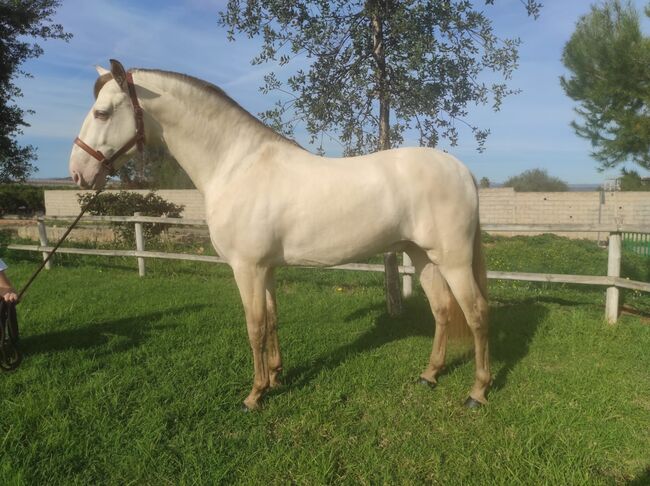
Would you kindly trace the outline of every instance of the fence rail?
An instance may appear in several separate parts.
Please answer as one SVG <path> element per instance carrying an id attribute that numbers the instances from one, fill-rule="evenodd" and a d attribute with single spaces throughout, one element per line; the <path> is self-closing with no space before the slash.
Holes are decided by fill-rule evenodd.
<path id="1" fill-rule="evenodd" d="M 488 278 L 493 279 L 605 286 L 607 287 L 605 316 L 609 323 L 616 323 L 619 312 L 619 289 L 623 288 L 650 292 L 650 283 L 620 278 L 622 234 L 637 233 L 650 233 L 650 228 L 638 225 L 584 224 L 550 224 L 528 225 L 502 224 L 482 224 L 482 230 L 494 232 L 523 232 L 546 233 L 571 232 L 590 232 L 609 233 L 608 267 L 607 276 L 488 271 Z M 216 256 L 150 251 L 145 250 L 142 225 L 151 223 L 190 226 L 207 226 L 206 220 L 177 218 L 143 216 L 137 213 L 132 216 L 84 216 L 81 222 L 114 222 L 131 223 L 135 224 L 136 250 L 109 250 L 63 247 L 58 249 L 58 253 L 123 257 L 132 257 L 137 259 L 140 276 L 145 276 L 145 258 L 169 259 L 221 263 L 226 261 Z M 53 248 L 48 242 L 46 222 L 66 222 L 75 219 L 70 217 L 47 217 L 37 219 L 40 245 L 25 245 L 11 244 L 8 249 L 41 252 L 44 259 Z M 404 254 L 403 265 L 398 267 L 403 279 L 403 293 L 406 298 L 412 293 L 412 275 L 416 272 L 408 256 Z M 323 268 L 343 270 L 384 272 L 384 265 L 351 263 L 349 264 Z"/>

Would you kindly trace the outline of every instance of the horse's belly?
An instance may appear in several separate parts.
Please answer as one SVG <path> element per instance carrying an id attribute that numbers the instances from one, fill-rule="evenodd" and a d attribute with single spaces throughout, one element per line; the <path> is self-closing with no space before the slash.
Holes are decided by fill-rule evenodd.
<path id="1" fill-rule="evenodd" d="M 351 222 L 321 227 L 312 231 L 304 227 L 299 231 L 294 232 L 284 240 L 283 249 L 283 258 L 285 263 L 291 265 L 312 265 L 331 266 L 369 257 L 388 248 L 402 240 L 399 230 L 395 224 L 377 224 L 381 221 L 369 222 Z"/>

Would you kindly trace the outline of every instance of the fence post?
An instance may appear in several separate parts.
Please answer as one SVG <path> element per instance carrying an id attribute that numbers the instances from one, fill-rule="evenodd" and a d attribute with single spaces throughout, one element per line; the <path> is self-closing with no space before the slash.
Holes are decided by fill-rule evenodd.
<path id="1" fill-rule="evenodd" d="M 412 285 L 412 275 L 404 273 L 403 278 L 402 293 L 404 298 L 411 297 L 413 288 Z M 408 266 L 412 266 L 412 262 L 409 256 L 406 252 L 403 252 L 403 265 L 404 267 Z"/>
<path id="2" fill-rule="evenodd" d="M 608 270 L 607 275 L 613 277 L 620 277 L 621 259 L 621 233 L 610 233 L 608 247 Z M 619 289 L 614 286 L 607 288 L 606 299 L 606 318 L 609 323 L 614 325 L 617 321 L 619 310 Z"/>
<path id="3" fill-rule="evenodd" d="M 144 251 L 144 240 L 142 223 L 138 222 L 135 222 L 135 233 L 136 251 Z M 145 276 L 145 259 L 142 257 L 137 257 L 138 265 L 139 276 L 141 277 Z M 142 214 L 139 212 L 134 212 L 133 216 L 137 217 Z"/>
<path id="4" fill-rule="evenodd" d="M 46 225 L 45 224 L 44 217 L 40 216 L 37 219 L 40 247 L 46 247 L 49 245 L 47 235 Z M 43 260 L 46 260 L 48 256 L 48 252 L 42 252 L 42 256 Z M 51 269 L 51 261 L 48 261 L 45 265 L 45 269 Z"/>

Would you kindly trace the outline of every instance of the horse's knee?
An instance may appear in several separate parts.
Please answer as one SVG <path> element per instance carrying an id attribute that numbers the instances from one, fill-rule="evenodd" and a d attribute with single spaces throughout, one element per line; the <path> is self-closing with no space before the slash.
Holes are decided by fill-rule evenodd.
<path id="1" fill-rule="evenodd" d="M 450 308 L 445 306 L 432 305 L 431 309 L 435 319 L 435 325 L 438 327 L 442 327 L 446 326 L 449 321 L 450 315 Z"/>
<path id="2" fill-rule="evenodd" d="M 443 326 L 447 324 L 451 318 L 454 304 L 454 299 L 450 292 L 442 289 L 431 289 L 427 294 L 432 313 L 435 317 L 436 325 Z"/>
<path id="3" fill-rule="evenodd" d="M 486 300 L 481 297 L 472 305 L 466 317 L 468 326 L 475 332 L 487 331 L 488 327 L 488 305 Z"/>

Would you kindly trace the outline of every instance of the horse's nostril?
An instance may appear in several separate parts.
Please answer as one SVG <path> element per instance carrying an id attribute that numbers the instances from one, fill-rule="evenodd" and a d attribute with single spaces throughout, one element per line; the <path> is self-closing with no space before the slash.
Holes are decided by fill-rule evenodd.
<path id="1" fill-rule="evenodd" d="M 80 181 L 81 178 L 78 172 L 73 172 L 72 175 L 73 182 L 78 185 Z"/>

